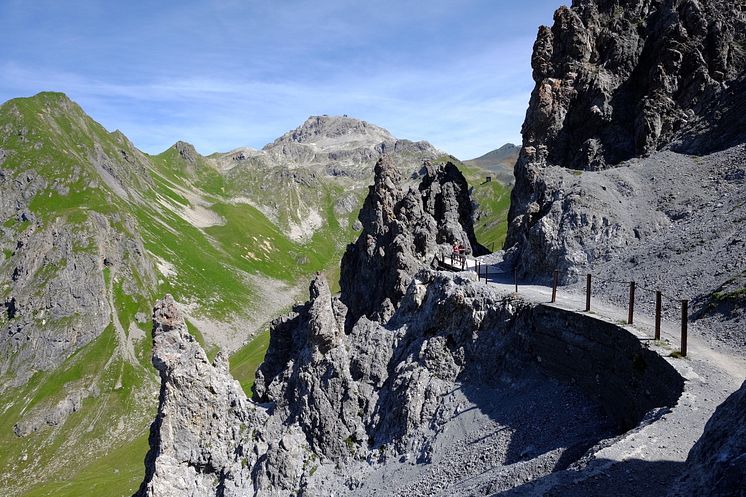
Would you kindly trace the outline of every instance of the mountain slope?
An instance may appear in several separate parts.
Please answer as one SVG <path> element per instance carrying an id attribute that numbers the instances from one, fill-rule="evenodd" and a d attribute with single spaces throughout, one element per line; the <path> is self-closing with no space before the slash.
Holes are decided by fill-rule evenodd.
<path id="1" fill-rule="evenodd" d="M 516 185 L 512 193 L 509 229 L 505 249 L 512 249 L 518 270 L 526 276 L 547 279 L 558 268 L 566 282 L 589 270 L 613 281 L 635 280 L 649 288 L 660 288 L 677 298 L 694 300 L 694 316 L 711 317 L 710 309 L 727 311 L 728 305 L 719 306 L 717 296 L 736 295 L 746 266 L 746 243 L 740 235 L 740 223 L 744 216 L 744 171 L 742 111 L 745 105 L 743 75 L 746 65 L 746 13 L 739 4 L 715 0 L 709 2 L 640 0 L 623 9 L 615 3 L 583 0 L 557 10 L 553 28 L 541 27 L 535 44 L 532 62 L 536 82 L 523 128 L 523 144 L 516 168 Z M 732 346 L 745 347 L 741 313 L 720 313 L 706 328 Z M 612 297 L 623 301 L 626 288 L 609 286 L 605 291 Z"/>
<path id="2" fill-rule="evenodd" d="M 181 141 L 159 155 L 142 154 L 120 131 L 109 133 L 62 93 L 43 93 L 34 97 L 10 100 L 0 107 L 0 271 L 5 277 L 0 287 L 0 445 L 0 485 L 10 495 L 78 495 L 95 489 L 98 495 L 120 495 L 132 490 L 141 477 L 141 457 L 152 412 L 157 380 L 148 360 L 150 348 L 148 317 L 155 295 L 171 292 L 186 309 L 186 326 L 213 358 L 219 349 L 235 353 L 234 370 L 248 392 L 266 344 L 266 332 L 249 342 L 272 318 L 291 307 L 299 290 L 315 271 L 325 271 L 335 286 L 342 249 L 357 235 L 355 221 L 377 156 L 385 151 L 412 174 L 418 173 L 424 160 L 438 161 L 446 157 L 428 144 L 398 140 L 377 126 L 344 117 L 314 117 L 258 152 L 245 149 L 203 158 L 192 146 Z"/>
<path id="3" fill-rule="evenodd" d="M 259 150 L 240 149 L 231 153 L 214 155 L 209 158 L 217 168 L 225 172 L 226 184 L 230 185 L 228 192 L 237 202 L 249 201 L 283 229 L 296 241 L 306 240 L 324 225 L 327 211 L 332 210 L 343 228 L 352 225 L 372 176 L 372 165 L 382 153 L 389 155 L 411 173 L 415 173 L 425 160 L 435 160 L 444 155 L 426 142 L 414 142 L 396 139 L 388 131 L 366 122 L 344 116 L 312 116 L 300 126 Z M 286 195 L 280 199 L 275 195 L 279 189 Z"/>
<path id="4" fill-rule="evenodd" d="M 535 86 L 523 128 L 523 144 L 516 167 L 516 185 L 512 194 L 509 232 L 504 246 L 520 276 L 547 281 L 556 268 L 566 283 L 576 282 L 583 273 L 593 273 L 593 294 L 626 306 L 632 281 L 636 284 L 635 313 L 653 316 L 655 290 L 663 291 L 663 314 L 682 319 L 683 300 L 689 301 L 689 337 L 701 340 L 705 361 L 731 371 L 729 379 L 742 385 L 743 358 L 746 351 L 746 310 L 742 304 L 746 289 L 746 242 L 742 234 L 746 211 L 746 135 L 744 129 L 746 50 L 746 12 L 740 2 L 681 0 L 638 0 L 624 4 L 595 0 L 581 0 L 557 10 L 552 28 L 540 27 L 532 58 Z M 670 472 L 664 488 L 672 495 L 741 495 L 746 484 L 744 471 L 743 414 L 744 385 L 714 412 L 699 441 L 691 449 L 686 463 L 644 470 L 641 481 L 647 480 L 651 471 Z M 596 495 L 573 475 L 571 483 L 555 490 Z M 686 383 L 702 382 L 710 392 L 712 378 L 696 377 Z M 604 484 L 604 491 L 625 492 L 623 482 L 616 488 Z M 623 477 L 628 483 L 635 468 L 628 468 Z M 629 491 L 640 492 L 645 485 L 636 485 Z"/>
<path id="5" fill-rule="evenodd" d="M 511 143 L 508 143 L 479 157 L 464 161 L 465 164 L 476 166 L 493 172 L 498 180 L 507 184 L 512 184 L 514 180 L 513 170 L 521 148 Z"/>

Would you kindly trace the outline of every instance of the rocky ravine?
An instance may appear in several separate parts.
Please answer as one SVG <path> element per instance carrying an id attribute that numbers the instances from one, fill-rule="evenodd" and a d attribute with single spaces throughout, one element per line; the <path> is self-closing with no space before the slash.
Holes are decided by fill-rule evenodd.
<path id="1" fill-rule="evenodd" d="M 430 192 L 442 191 L 446 205 L 459 206 L 454 186 L 460 179 L 447 174 L 449 166 L 429 170 L 419 190 L 402 190 L 395 167 L 383 159 L 376 167 L 376 180 L 360 216 L 364 229 L 356 244 L 349 247 L 342 266 L 343 292 L 334 298 L 322 276 L 312 281 L 309 301 L 272 325 L 270 348 L 257 374 L 253 400 L 247 400 L 219 357 L 212 366 L 187 331 L 171 298 L 159 302 L 154 313 L 154 363 L 162 378 L 159 414 L 152 428 L 144 482 L 138 496 L 185 495 L 470 495 L 502 492 L 567 468 L 600 470 L 592 455 L 615 443 L 619 434 L 643 421 L 655 427 L 662 407 L 675 405 L 685 383 L 675 368 L 616 325 L 574 315 L 552 307 L 536 305 L 478 282 L 472 275 L 443 273 L 428 268 L 433 254 L 448 247 L 454 232 L 461 236 L 471 230 L 445 211 L 429 207 Z M 441 226 L 442 239 L 417 237 L 417 226 Z"/>

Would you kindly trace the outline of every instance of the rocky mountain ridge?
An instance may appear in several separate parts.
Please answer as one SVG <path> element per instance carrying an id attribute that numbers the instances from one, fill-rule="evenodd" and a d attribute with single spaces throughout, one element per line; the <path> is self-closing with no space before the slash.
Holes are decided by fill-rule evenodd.
<path id="1" fill-rule="evenodd" d="M 269 161 L 291 167 L 314 166 L 331 175 L 341 175 L 353 177 L 363 177 L 368 181 L 372 178 L 371 161 L 375 161 L 381 154 L 387 154 L 395 158 L 404 153 L 421 154 L 423 159 L 433 159 L 444 154 L 425 141 L 415 142 L 396 138 L 389 131 L 368 122 L 346 116 L 323 116 L 310 116 L 300 127 L 286 133 L 260 150 L 241 149 L 236 152 L 211 156 L 225 169 L 230 169 L 244 160 L 266 157 Z"/>
<path id="2" fill-rule="evenodd" d="M 141 454 L 154 404 L 157 379 L 149 364 L 148 316 L 154 296 L 168 292 L 181 304 L 187 327 L 212 359 L 220 348 L 231 355 L 231 369 L 245 389 L 249 389 L 268 338 L 266 331 L 248 343 L 271 319 L 290 307 L 310 274 L 325 270 L 336 285 L 336 264 L 346 244 L 357 236 L 355 222 L 368 182 L 326 172 L 334 163 L 334 149 L 359 157 L 346 164 L 358 173 L 372 174 L 374 158 L 368 163 L 358 159 L 374 153 L 379 138 L 403 153 L 391 152 L 396 161 L 410 153 L 412 172 L 435 153 L 428 145 L 408 147 L 405 140 L 389 142 L 390 134 L 370 124 L 350 119 L 329 118 L 329 126 L 311 125 L 318 133 L 303 139 L 307 147 L 323 133 L 334 137 L 317 163 L 270 162 L 266 152 L 260 169 L 252 169 L 248 160 L 232 160 L 233 168 L 220 168 L 219 156 L 205 157 L 184 141 L 155 156 L 142 153 L 119 131 L 109 133 L 62 93 L 42 93 L 33 97 L 10 100 L 0 107 L 0 273 L 6 276 L 0 287 L 0 423 L 0 486 L 13 496 L 64 488 L 73 495 L 95 482 L 102 496 L 115 495 L 141 481 Z M 297 216 L 298 205 L 313 215 Z"/>
<path id="3" fill-rule="evenodd" d="M 420 188 L 403 189 L 396 167 L 384 158 L 376 167 L 376 179 L 360 216 L 364 229 L 357 242 L 349 247 L 342 264 L 342 294 L 335 298 L 320 275 L 310 284 L 310 300 L 273 324 L 269 349 L 256 378 L 253 400 L 235 399 L 221 392 L 234 383 L 218 358 L 211 367 L 188 336 L 169 296 L 156 306 L 154 317 L 154 363 L 162 374 L 162 393 L 146 465 L 147 476 L 138 496 L 177 495 L 371 495 L 467 495 L 505 491 L 569 466 L 592 446 L 635 425 L 655 406 L 674 405 L 685 382 L 668 362 L 610 323 L 604 329 L 596 320 L 529 303 L 514 295 L 500 294 L 468 273 L 451 274 L 430 269 L 433 254 L 448 250 L 451 239 L 471 230 L 451 214 L 460 210 L 429 210 L 430 191 L 443 192 L 446 206 L 460 203 L 448 165 L 428 170 Z M 430 227 L 435 234 L 437 225 L 447 226 L 444 239 L 418 237 L 418 227 Z M 476 429 L 479 440 L 470 439 Z"/>

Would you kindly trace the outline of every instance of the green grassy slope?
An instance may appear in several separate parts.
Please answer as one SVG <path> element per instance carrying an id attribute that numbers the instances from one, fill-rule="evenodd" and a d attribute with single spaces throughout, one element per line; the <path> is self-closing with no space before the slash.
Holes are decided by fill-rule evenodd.
<path id="1" fill-rule="evenodd" d="M 233 377 L 239 381 L 245 393 L 250 397 L 252 396 L 251 389 L 254 383 L 256 371 L 263 361 L 269 344 L 270 335 L 268 330 L 264 330 L 251 341 L 231 356 L 230 361 L 230 371 Z"/>
<path id="2" fill-rule="evenodd" d="M 109 133 L 61 93 L 43 93 L 31 98 L 10 100 L 0 107 L 0 147 L 6 154 L 1 166 L 7 181 L 25 181 L 28 174 L 41 186 L 24 207 L 34 219 L 22 220 L 17 212 L 0 212 L 0 274 L 10 275 L 18 260 L 17 240 L 60 227 L 89 235 L 77 250 L 98 254 L 105 250 L 96 243 L 117 243 L 140 239 L 145 254 L 127 244 L 122 261 L 101 271 L 105 293 L 99 296 L 104 310 L 111 299 L 117 318 L 98 331 L 98 337 L 72 354 L 58 368 L 38 372 L 25 385 L 0 389 L 0 486 L 8 497 L 49 495 L 61 497 L 130 495 L 142 479 L 148 429 L 156 408 L 158 379 L 150 363 L 151 344 L 148 319 L 154 300 L 167 292 L 191 306 L 191 313 L 214 321 L 235 322 L 261 309 L 261 295 L 254 285 L 255 275 L 303 288 L 314 272 L 325 271 L 333 288 L 338 288 L 339 261 L 345 246 L 357 236 L 353 227 L 358 208 L 339 210 L 340 199 L 351 197 L 358 207 L 367 191 L 308 171 L 274 169 L 271 174 L 245 169 L 223 173 L 183 143 L 153 157 L 141 153 L 119 132 Z M 507 188 L 497 182 L 482 184 L 484 171 L 459 163 L 484 214 L 476 226 L 478 239 L 488 247 L 502 245 L 508 199 Z M 270 338 L 266 330 L 233 354 L 230 369 L 248 394 Z M 77 391 L 88 391 L 78 410 L 56 424 L 43 426 L 37 431 L 21 438 L 13 432 L 17 422 L 51 409 Z M 318 213 L 322 226 L 309 238 L 299 242 L 288 237 L 288 225 L 301 221 L 310 209 Z M 59 277 L 60 266 L 47 265 L 30 291 L 41 292 Z M 235 201 L 240 196 L 281 204 L 274 219 L 253 206 Z M 103 215 L 112 231 L 111 240 L 96 242 L 93 235 L 96 215 Z M 121 323 L 126 338 L 134 344 L 134 363 L 126 359 L 114 321 Z M 207 209 L 221 222 L 201 227 L 188 214 Z M 192 322 L 188 327 L 213 357 L 218 348 L 209 345 Z M 10 284 L 0 284 L 0 303 L 16 291 Z M 14 324 L 0 311 L 0 330 Z M 13 378 L 11 372 L 0 376 L 0 386 Z"/>
<path id="3" fill-rule="evenodd" d="M 507 220 L 510 203 L 511 186 L 494 179 L 494 174 L 488 170 L 475 165 L 468 165 L 452 157 L 448 158 L 457 165 L 472 189 L 472 197 L 477 205 L 474 227 L 477 240 L 490 251 L 501 250 L 507 232 Z M 486 182 L 486 176 L 493 176 L 492 182 Z"/>
<path id="4" fill-rule="evenodd" d="M 145 339 L 135 339 L 136 365 L 122 359 L 112 322 L 94 341 L 80 349 L 55 370 L 39 372 L 23 386 L 0 391 L 0 446 L 0 485 L 8 495 L 128 495 L 142 477 L 146 434 L 156 406 L 157 377 L 150 364 L 149 323 L 138 324 L 137 314 L 148 316 L 155 298 L 170 291 L 180 301 L 197 305 L 193 312 L 213 320 L 229 322 L 255 310 L 256 294 L 251 277 L 256 275 L 293 284 L 306 281 L 315 270 L 332 272 L 346 243 L 355 238 L 347 214 L 341 224 L 332 204 L 343 191 L 339 186 L 322 182 L 313 189 L 324 224 L 305 244 L 293 241 L 260 211 L 250 205 L 232 203 L 222 175 L 198 155 L 189 164 L 175 147 L 151 158 L 137 151 L 121 133 L 109 133 L 62 94 L 44 93 L 34 97 L 9 101 L 0 108 L 0 148 L 4 150 L 3 175 L 11 181 L 31 173 L 44 185 L 27 203 L 33 221 L 19 221 L 14 212 L 2 213 L 0 272 L 10 275 L 16 262 L 16 240 L 32 231 L 41 232 L 56 218 L 66 230 L 88 223 L 93 213 L 103 214 L 121 239 L 141 238 L 150 267 L 139 267 L 134 259 L 102 271 L 108 295 L 100 295 L 103 303 L 111 296 L 121 327 L 140 326 Z M 19 438 L 12 429 L 18 422 L 49 410 L 78 390 L 96 392 L 85 397 L 78 411 L 71 413 L 56 426 L 42 425 L 38 431 Z M 266 347 L 266 333 L 236 353 L 239 374 L 248 388 Z M 201 206 L 223 219 L 219 225 L 196 227 L 183 212 Z M 59 267 L 47 266 L 39 284 L 55 280 Z M 1 288 L 3 301 L 14 290 L 6 284 Z M 12 325 L 5 313 L 0 313 L 0 326 Z M 157 268 L 165 263 L 173 273 L 161 274 Z M 204 341 L 199 329 L 190 323 L 190 331 Z M 100 250 L 89 239 L 87 250 Z M 211 356 L 218 350 L 205 344 Z M 30 290 L 44 293 L 45 287 Z"/>

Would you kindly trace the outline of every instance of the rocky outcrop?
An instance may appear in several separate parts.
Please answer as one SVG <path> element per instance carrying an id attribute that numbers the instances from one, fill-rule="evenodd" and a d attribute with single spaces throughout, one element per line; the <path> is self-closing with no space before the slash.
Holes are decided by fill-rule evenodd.
<path id="1" fill-rule="evenodd" d="M 162 378 L 157 418 L 151 427 L 150 450 L 146 458 L 146 476 L 136 496 L 226 496 L 254 495 L 257 486 L 267 490 L 259 495 L 287 495 L 297 486 L 303 465 L 303 441 L 297 432 L 270 423 L 266 410 L 247 399 L 239 383 L 231 378 L 226 357 L 219 353 L 213 364 L 209 364 L 205 352 L 187 330 L 183 318 L 172 297 L 168 295 L 155 305 L 153 316 L 153 363 Z"/>
<path id="2" fill-rule="evenodd" d="M 112 310 L 106 303 L 107 296 L 111 291 L 109 279 L 115 274 L 121 275 L 125 292 L 132 295 L 138 290 L 133 283 L 134 279 L 155 285 L 152 268 L 146 257 L 142 240 L 136 234 L 131 219 L 118 220 L 125 226 L 124 230 L 114 227 L 108 217 L 92 211 L 83 221 L 73 225 L 63 218 L 57 218 L 46 224 L 36 223 L 29 225 L 17 238 L 6 267 L 7 281 L 1 289 L 6 295 L 6 312 L 0 318 L 0 352 L 0 375 L 5 378 L 0 384 L 0 389 L 24 383 L 34 371 L 50 370 L 58 366 L 74 352 L 98 337 L 113 319 Z"/>
<path id="3" fill-rule="evenodd" d="M 722 404 L 721 404 L 707 423 L 703 435 L 689 453 L 686 463 L 686 469 L 677 489 L 671 494 L 676 496 L 695 495 L 705 495 L 713 497 L 743 496 L 746 492 L 746 382 Z"/>
<path id="4" fill-rule="evenodd" d="M 153 363 L 162 378 L 158 415 L 151 429 L 150 448 L 146 464 L 146 477 L 137 495 L 215 495 L 215 488 L 230 485 L 227 492 L 233 495 L 235 488 L 247 487 L 250 479 L 249 467 L 256 463 L 256 455 L 239 450 L 244 424 L 263 425 L 262 410 L 251 410 L 239 384 L 228 377 L 226 360 L 221 354 L 211 366 L 204 352 L 187 330 L 182 317 L 171 296 L 167 295 L 153 310 Z M 248 464 L 241 465 L 240 457 L 245 457 Z"/>
<path id="5" fill-rule="evenodd" d="M 80 409 L 84 400 L 90 396 L 98 396 L 99 392 L 95 386 L 87 389 L 74 389 L 63 399 L 58 402 L 53 406 L 38 406 L 23 416 L 21 420 L 14 425 L 13 430 L 16 436 L 24 437 L 30 434 L 41 430 L 47 426 L 59 426 L 64 423 L 67 417 Z"/>
<path id="6" fill-rule="evenodd" d="M 466 181 L 457 168 L 450 162 L 438 167 L 427 164 L 419 188 L 404 189 L 400 173 L 389 157 L 383 156 L 375 166 L 375 180 L 359 216 L 363 231 L 356 242 L 348 247 L 341 264 L 341 278 L 342 300 L 349 309 L 348 323 L 355 323 L 360 316 L 365 315 L 372 319 L 386 319 L 390 317 L 416 272 L 427 265 L 435 254 L 449 251 L 453 243 L 460 241 L 469 253 L 483 253 L 475 238 L 472 222 L 472 206 Z"/>
<path id="7" fill-rule="evenodd" d="M 571 8 L 562 7 L 556 13 L 553 28 L 540 28 L 532 58 L 533 75 L 536 82 L 523 130 L 524 136 L 523 158 L 583 170 L 599 169 L 614 165 L 635 156 L 645 155 L 666 145 L 692 120 L 700 119 L 706 106 L 725 91 L 746 67 L 746 18 L 742 9 L 734 3 L 720 0 L 637 0 L 623 6 L 615 2 L 592 0 L 576 0 Z"/>
<path id="8" fill-rule="evenodd" d="M 270 346 L 265 360 L 258 371 L 254 389 L 256 399 L 261 402 L 273 402 L 275 411 L 290 422 L 297 423 L 305 434 L 312 449 L 317 453 L 333 460 L 343 460 L 351 455 L 351 445 L 368 440 L 358 412 L 364 400 L 350 372 L 350 352 L 344 333 L 345 306 L 337 299 L 333 299 L 325 279 L 318 277 L 311 282 L 309 302 L 294 315 L 279 320 L 273 323 Z"/>
<path id="9" fill-rule="evenodd" d="M 742 87 L 742 73 L 746 67 L 746 14 L 737 3 L 715 0 L 700 2 L 696 0 L 637 0 L 628 4 L 595 0 L 581 0 L 556 11 L 554 27 L 540 29 L 532 56 L 533 75 L 536 82 L 523 128 L 523 146 L 515 169 L 516 185 L 513 190 L 506 247 L 517 246 L 524 253 L 520 263 L 528 269 L 544 258 L 539 270 L 586 263 L 594 257 L 590 254 L 583 260 L 574 260 L 583 253 L 569 255 L 561 247 L 553 252 L 546 249 L 556 245 L 559 232 L 576 228 L 564 225 L 557 212 L 566 212 L 564 191 L 546 180 L 547 169 L 553 166 L 588 171 L 606 169 L 634 157 L 645 156 L 669 145 L 681 152 L 701 154 L 731 145 L 744 138 L 742 131 L 721 117 L 737 114 L 743 100 L 735 89 Z M 601 240 L 614 238 L 601 232 L 597 234 Z M 580 220 L 581 226 L 589 226 L 590 220 Z"/>
<path id="10" fill-rule="evenodd" d="M 411 458 L 421 463 L 434 460 L 438 437 L 456 430 L 464 410 L 492 410 L 496 442 L 490 452 L 477 454 L 479 447 L 464 446 L 456 479 L 521 462 L 499 478 L 502 489 L 567 466 L 596 442 L 636 423 L 652 408 L 674 403 L 681 391 L 682 379 L 666 361 L 644 348 L 635 337 L 612 338 L 624 330 L 611 323 L 604 325 L 530 303 L 477 282 L 474 273 L 446 273 L 428 269 L 425 255 L 439 248 L 439 238 L 465 233 L 471 228 L 460 224 L 460 180 L 452 165 L 428 169 L 419 189 L 402 190 L 398 170 L 384 158 L 376 166 L 376 179 L 360 216 L 364 229 L 357 243 L 350 246 L 344 260 L 342 294 L 335 298 L 321 275 L 311 282 L 308 301 L 271 325 L 269 348 L 255 378 L 253 401 L 247 401 L 219 358 L 213 366 L 188 334 L 170 297 L 157 304 L 154 313 L 154 363 L 161 373 L 162 386 L 158 418 L 152 428 L 146 480 L 139 495 L 168 495 L 172 486 L 189 495 L 324 495 L 348 492 L 364 485 L 375 467 Z M 482 389 L 506 399 L 521 389 L 516 382 L 561 399 L 567 422 L 550 437 L 527 428 L 524 409 L 506 410 L 475 400 L 470 408 L 464 399 Z M 537 419 L 557 415 L 553 406 L 537 406 Z M 529 454 L 540 455 L 535 462 L 522 461 Z M 596 376 L 589 376 L 588 368 L 598 369 Z M 468 462 L 477 456 L 484 465 Z"/>

